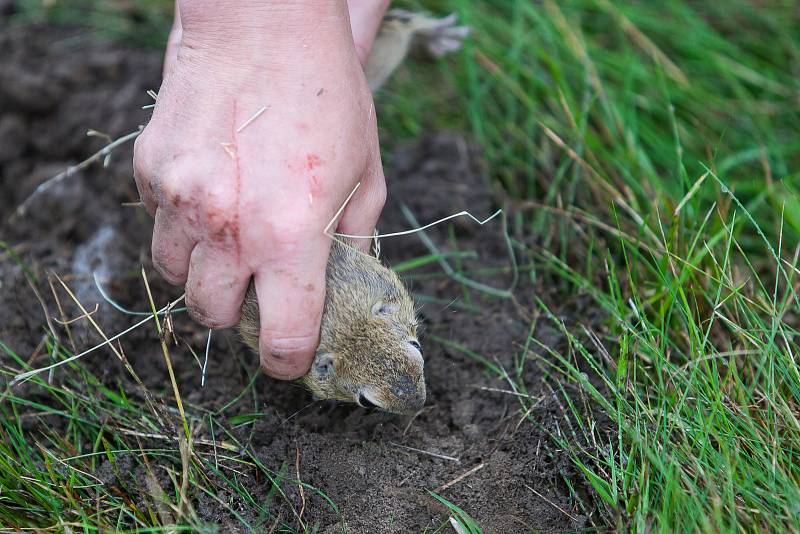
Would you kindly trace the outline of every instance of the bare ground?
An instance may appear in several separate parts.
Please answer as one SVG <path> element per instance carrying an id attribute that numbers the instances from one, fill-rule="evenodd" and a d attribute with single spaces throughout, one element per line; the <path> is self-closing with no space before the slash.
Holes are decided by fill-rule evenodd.
<path id="1" fill-rule="evenodd" d="M 350 532 L 412 532 L 440 526 L 448 514 L 428 493 L 476 467 L 484 466 L 440 492 L 468 512 L 489 532 L 556 532 L 590 525 L 570 496 L 565 479 L 580 491 L 584 488 L 566 453 L 557 450 L 548 435 L 564 425 L 561 405 L 535 356 L 528 359 L 522 377 L 530 395 L 539 401 L 525 419 L 516 396 L 480 388 L 509 389 L 510 385 L 457 347 L 465 347 L 510 371 L 519 357 L 535 315 L 531 297 L 539 296 L 565 319 L 598 324 L 602 320 L 576 300 L 567 299 L 531 281 L 523 270 L 514 301 L 481 296 L 444 277 L 438 264 L 412 270 L 411 287 L 422 303 L 428 399 L 425 409 L 415 418 L 391 416 L 354 407 L 312 404 L 309 395 L 296 385 L 259 376 L 253 392 L 227 410 L 225 416 L 259 411 L 263 416 L 235 430 L 263 463 L 278 472 L 284 463 L 294 467 L 299 456 L 299 478 L 325 492 L 339 508 L 338 513 L 317 493 L 305 491 L 304 520 L 326 532 L 339 532 L 345 523 Z M 98 42 L 79 31 L 34 26 L 9 28 L 0 25 L 0 48 L 6 58 L 0 65 L 0 200 L 0 238 L 13 246 L 25 264 L 45 280 L 50 272 L 62 276 L 89 310 L 100 304 L 95 316 L 109 334 L 120 331 L 134 321 L 105 304 L 94 287 L 90 273 L 99 272 L 114 297 L 129 308 L 147 309 L 138 270 L 143 264 L 154 284 L 156 301 L 163 304 L 181 293 L 160 281 L 149 263 L 151 222 L 145 212 L 121 204 L 139 200 L 132 178 L 131 143 L 114 152 L 107 169 L 94 165 L 34 199 L 26 216 L 9 220 L 14 210 L 40 183 L 104 145 L 104 139 L 83 136 L 90 127 L 117 137 L 147 122 L 148 89 L 159 88 L 160 55 Z M 380 227 L 387 232 L 410 227 L 398 206 L 405 202 L 420 221 L 425 223 L 467 208 L 482 217 L 497 207 L 477 152 L 459 135 L 437 134 L 396 151 L 387 172 L 391 198 Z M 259 365 L 230 331 L 214 335 L 205 387 L 201 387 L 198 366 L 183 346 L 172 351 L 178 382 L 189 411 L 218 409 L 241 392 Z M 0 340 L 38 367 L 49 361 L 38 347 L 44 332 L 44 313 L 24 278 L 22 268 L 0 250 Z M 154 394 L 173 404 L 165 363 L 152 327 L 132 332 L 122 343 L 131 364 Z M 464 259 L 464 268 L 510 267 L 500 220 L 481 228 L 461 220 L 452 226 L 459 250 L 476 252 L 476 258 Z M 108 350 L 87 355 L 83 363 L 105 383 L 123 388 L 136 399 L 139 389 Z M 244 530 L 227 509 L 203 494 L 191 496 L 200 518 L 227 531 Z M 383 254 L 392 265 L 429 253 L 416 236 L 383 241 Z M 133 494 L 144 493 L 141 471 L 106 465 L 97 476 Z M 184 316 L 175 316 L 175 332 L 201 352 L 207 333 Z M 533 328 L 536 339 L 561 351 L 567 347 L 560 333 L 542 320 Z M 26 430 L 31 437 L 65 426 L 63 420 L 30 418 Z M 76 352 L 90 346 L 98 338 L 81 322 L 72 328 Z M 212 476 L 220 497 L 252 521 L 256 518 Z M 446 225 L 428 234 L 443 251 L 455 250 Z M 245 483 L 254 495 L 266 499 L 267 483 L 244 471 Z M 479 279 L 502 289 L 512 281 L 509 272 Z M 43 399 L 38 387 L 25 384 L 14 388 L 17 395 Z M 297 486 L 287 482 L 283 490 L 298 509 L 302 505 Z M 56 306 L 45 283 L 39 285 L 52 315 Z M 7 357 L 0 356 L 3 369 L 16 368 Z M 78 315 L 75 306 L 67 306 L 66 316 Z M 61 367 L 54 380 L 72 371 Z M 292 525 L 291 513 L 277 510 Z M 458 459 L 445 459 L 403 447 Z M 210 439 L 207 428 L 197 437 Z"/>

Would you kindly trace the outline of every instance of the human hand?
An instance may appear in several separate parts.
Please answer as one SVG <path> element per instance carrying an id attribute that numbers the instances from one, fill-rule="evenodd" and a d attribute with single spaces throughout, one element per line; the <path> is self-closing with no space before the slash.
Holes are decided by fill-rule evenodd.
<path id="1" fill-rule="evenodd" d="M 345 1 L 322 0 L 306 2 L 240 2 L 223 10 L 213 10 L 213 1 L 179 1 L 181 34 L 173 61 L 159 93 L 152 119 L 136 142 L 134 160 L 137 187 L 149 212 L 155 217 L 152 251 L 154 264 L 170 283 L 186 285 L 186 302 L 194 319 L 213 328 L 230 327 L 238 322 L 242 300 L 252 275 L 260 305 L 260 355 L 265 371 L 278 378 L 291 379 L 305 374 L 317 345 L 325 291 L 325 269 L 331 242 L 322 232 L 358 182 L 362 184 L 333 227 L 346 234 L 370 235 L 386 197 L 373 104 L 354 46 Z M 247 125 L 248 120 L 266 105 L 266 111 Z"/>

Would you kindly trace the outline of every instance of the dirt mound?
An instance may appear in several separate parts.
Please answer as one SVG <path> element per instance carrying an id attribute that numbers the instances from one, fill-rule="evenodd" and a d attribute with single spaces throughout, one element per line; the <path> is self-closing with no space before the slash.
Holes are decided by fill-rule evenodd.
<path id="1" fill-rule="evenodd" d="M 525 420 L 516 396 L 482 388 L 509 389 L 509 385 L 488 370 L 491 365 L 513 371 L 531 326 L 530 297 L 534 294 L 552 303 L 556 299 L 522 275 L 516 286 L 516 300 L 486 297 L 451 280 L 436 263 L 408 271 L 411 287 L 422 304 L 428 397 L 426 408 L 414 418 L 400 418 L 353 407 L 312 404 L 307 393 L 295 385 L 259 377 L 247 399 L 226 409 L 224 417 L 256 411 L 261 415 L 238 430 L 258 458 L 275 472 L 299 461 L 301 480 L 322 490 L 339 508 L 339 514 L 317 493 L 305 491 L 305 520 L 329 533 L 346 524 L 349 532 L 412 532 L 440 526 L 448 514 L 426 491 L 435 489 L 468 512 L 489 532 L 556 531 L 584 526 L 587 519 L 574 509 L 564 478 L 579 486 L 568 458 L 555 452 L 547 434 L 563 419 L 558 401 L 531 360 L 521 374 L 530 396 L 541 399 Z M 95 41 L 80 31 L 40 27 L 2 28 L 0 35 L 0 167 L 0 238 L 13 246 L 21 261 L 44 281 L 50 271 L 62 276 L 89 310 L 99 306 L 94 316 L 108 333 L 118 332 L 134 322 L 101 300 L 91 275 L 97 272 L 114 298 L 129 308 L 147 309 L 138 270 L 143 264 L 154 284 L 156 301 L 163 304 L 181 293 L 160 281 L 149 265 L 150 219 L 139 209 L 122 205 L 139 200 L 132 179 L 132 143 L 115 150 L 106 169 L 95 164 L 32 200 L 26 216 L 10 220 L 13 211 L 42 181 L 104 146 L 106 140 L 83 136 L 89 128 L 117 137 L 147 122 L 147 90 L 159 87 L 160 55 Z M 403 202 L 422 223 L 468 208 L 481 218 L 495 209 L 479 156 L 459 135 L 435 135 L 398 151 L 388 172 L 391 198 L 381 225 L 383 232 L 410 227 L 399 206 Z M 205 387 L 201 387 L 197 363 L 186 349 L 174 349 L 173 361 L 187 409 L 218 410 L 245 388 L 258 364 L 229 331 L 214 334 Z M 503 290 L 512 282 L 508 251 L 499 219 L 483 228 L 462 219 L 427 234 L 442 252 L 463 254 L 449 260 L 461 271 L 493 271 L 478 280 Z M 44 312 L 25 279 L 23 267 L 0 250 L 0 340 L 26 359 L 35 352 L 43 337 Z M 153 329 L 139 329 L 122 340 L 128 359 L 148 387 L 171 404 L 169 380 Z M 105 383 L 137 395 L 138 389 L 110 352 L 98 351 L 82 362 Z M 383 254 L 392 265 L 431 253 L 417 236 L 383 241 Z M 202 520 L 222 525 L 222 531 L 241 530 L 241 525 L 219 501 L 198 494 L 195 505 Z M 194 348 L 204 348 L 206 331 L 182 316 L 175 316 L 175 331 Z M 78 352 L 99 339 L 84 323 L 75 323 L 72 332 Z M 251 476 L 246 484 L 255 499 L 267 499 L 268 484 Z M 64 423 L 34 419 L 26 430 L 33 436 Z M 555 332 L 539 325 L 534 333 L 550 345 L 564 344 Z M 299 509 L 301 498 L 296 485 L 286 484 L 285 492 Z M 57 308 L 43 282 L 39 287 L 51 312 Z M 44 366 L 48 358 L 39 350 L 31 365 Z M 64 303 L 66 316 L 78 316 L 78 309 Z M 112 481 L 116 475 L 106 469 L 97 476 Z M 0 367 L 19 368 L 0 355 Z M 25 384 L 14 390 L 17 395 L 29 394 Z M 55 375 L 56 382 L 69 371 L 62 367 Z M 212 439 L 207 430 L 197 438 Z"/>

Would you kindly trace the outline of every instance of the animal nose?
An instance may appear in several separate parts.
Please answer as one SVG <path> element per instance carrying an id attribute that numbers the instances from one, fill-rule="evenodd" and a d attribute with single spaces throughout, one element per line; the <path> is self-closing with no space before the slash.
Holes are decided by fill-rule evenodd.
<path id="1" fill-rule="evenodd" d="M 425 392 L 423 389 L 422 391 L 409 398 L 405 399 L 408 412 L 417 412 L 422 409 L 425 403 L 426 397 Z"/>
<path id="2" fill-rule="evenodd" d="M 426 399 L 425 385 L 423 380 L 416 384 L 408 375 L 394 380 L 391 387 L 392 392 L 403 404 L 409 412 L 414 412 L 422 409 Z"/>

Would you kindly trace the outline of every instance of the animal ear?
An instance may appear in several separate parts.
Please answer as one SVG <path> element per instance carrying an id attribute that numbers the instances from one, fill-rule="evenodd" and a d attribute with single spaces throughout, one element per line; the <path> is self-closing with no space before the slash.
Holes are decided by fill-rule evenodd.
<path id="1" fill-rule="evenodd" d="M 315 376 L 319 379 L 328 379 L 333 373 L 334 369 L 335 357 L 333 353 L 323 353 L 316 356 L 312 366 L 312 370 Z"/>
<path id="2" fill-rule="evenodd" d="M 385 316 L 394 313 L 398 310 L 398 304 L 384 301 L 379 299 L 372 307 L 372 312 L 373 316 Z"/>

